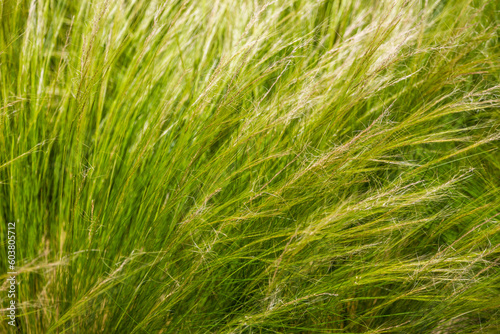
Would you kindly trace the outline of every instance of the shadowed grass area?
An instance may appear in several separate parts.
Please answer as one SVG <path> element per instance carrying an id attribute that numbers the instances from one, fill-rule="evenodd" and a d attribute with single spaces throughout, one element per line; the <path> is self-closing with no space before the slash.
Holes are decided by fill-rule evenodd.
<path id="1" fill-rule="evenodd" d="M 7 319 L 8 222 L 16 221 L 17 328 L 24 333 L 500 333 L 500 157 L 498 152 L 500 91 L 499 1 L 302 0 L 257 1 L 4 0 L 0 2 L 0 206 L 2 333 L 14 332 Z"/>

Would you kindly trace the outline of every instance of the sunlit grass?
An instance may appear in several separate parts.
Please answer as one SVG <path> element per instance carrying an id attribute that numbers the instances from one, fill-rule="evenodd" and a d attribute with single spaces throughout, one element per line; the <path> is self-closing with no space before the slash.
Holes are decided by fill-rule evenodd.
<path id="1" fill-rule="evenodd" d="M 500 7 L 498 1 L 300 1 L 129 1 L 5 0 L 0 3 L 0 227 L 2 282 L 7 278 L 7 222 L 17 221 L 18 326 L 21 333 L 500 333 L 500 162 L 498 150 L 499 128 L 500 56 L 498 31 Z M 13 331 L 4 313 L 0 332 Z M 5 283 L 0 294 L 4 311 L 8 304 Z"/>

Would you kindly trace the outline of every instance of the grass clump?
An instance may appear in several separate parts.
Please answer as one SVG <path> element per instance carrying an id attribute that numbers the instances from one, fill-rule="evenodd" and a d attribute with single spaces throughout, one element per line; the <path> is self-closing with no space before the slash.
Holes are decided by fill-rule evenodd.
<path id="1" fill-rule="evenodd" d="M 499 3 L 495 1 L 363 1 L 241 1 L 5 0 L 0 3 L 0 234 L 2 259 L 7 259 L 7 222 L 17 221 L 18 331 L 26 333 L 500 333 L 499 215 L 500 211 L 499 106 Z M 0 331 L 13 331 L 4 314 Z M 3 279 L 8 277 L 7 261 L 0 261 Z M 4 312 L 8 301 L 5 283 L 2 295 Z"/>

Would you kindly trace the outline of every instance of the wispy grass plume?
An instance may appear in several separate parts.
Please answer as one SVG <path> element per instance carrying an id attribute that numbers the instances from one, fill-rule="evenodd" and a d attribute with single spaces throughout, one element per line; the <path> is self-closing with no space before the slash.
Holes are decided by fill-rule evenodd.
<path id="1" fill-rule="evenodd" d="M 499 2 L 492 0 L 382 0 L 256 1 L 0 0 L 0 209 L 2 332 L 15 332 L 7 317 L 8 222 L 16 222 L 17 309 L 16 328 L 24 333 L 500 333 L 500 162 L 498 149 L 500 93 Z"/>

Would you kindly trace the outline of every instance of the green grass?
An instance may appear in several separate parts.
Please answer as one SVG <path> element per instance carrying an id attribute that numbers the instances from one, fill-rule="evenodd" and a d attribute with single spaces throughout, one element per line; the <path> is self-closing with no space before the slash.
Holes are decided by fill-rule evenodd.
<path id="1" fill-rule="evenodd" d="M 499 40 L 500 2 L 493 0 L 412 1 L 324 0 L 235 1 L 55 0 L 1 0 L 0 5 L 0 249 L 2 317 L 0 333 L 16 332 L 7 320 L 7 222 L 17 222 L 17 329 L 24 333 L 500 333 L 500 121 L 500 45 Z"/>

